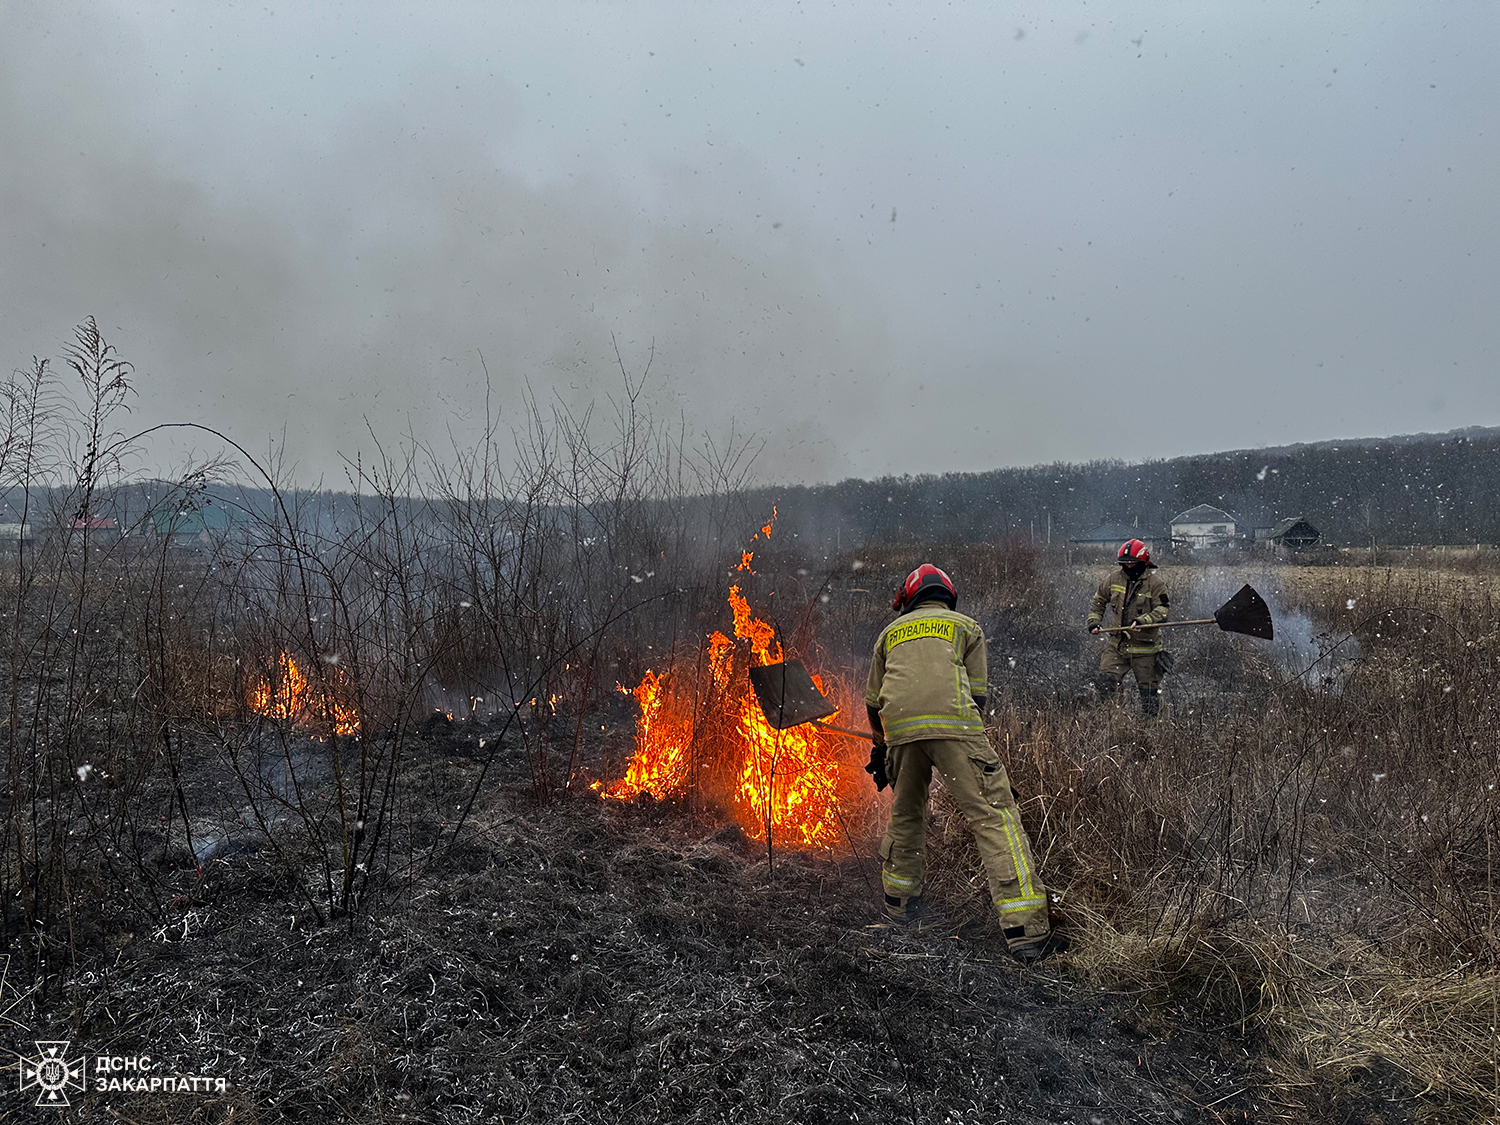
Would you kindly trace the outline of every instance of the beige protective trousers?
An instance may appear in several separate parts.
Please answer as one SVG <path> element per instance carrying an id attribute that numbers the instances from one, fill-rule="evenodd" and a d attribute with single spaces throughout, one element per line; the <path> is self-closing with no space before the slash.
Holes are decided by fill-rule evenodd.
<path id="1" fill-rule="evenodd" d="M 1161 677 L 1156 669 L 1156 653 L 1128 654 L 1111 642 L 1102 652 L 1100 665 L 1102 674 L 1113 677 L 1117 683 L 1121 683 L 1127 673 L 1133 673 L 1138 688 L 1145 690 L 1155 690 L 1159 686 Z"/>
<path id="2" fill-rule="evenodd" d="M 958 740 L 921 740 L 888 747 L 885 768 L 894 790 L 889 826 L 880 847 L 884 893 L 903 902 L 922 893 L 925 880 L 925 840 L 932 769 L 937 768 L 945 786 L 971 827 L 987 873 L 991 895 L 1008 943 L 1013 947 L 1042 939 L 1050 932 L 1047 891 L 1036 873 L 1030 842 L 1021 822 L 1006 770 L 989 743 Z"/>

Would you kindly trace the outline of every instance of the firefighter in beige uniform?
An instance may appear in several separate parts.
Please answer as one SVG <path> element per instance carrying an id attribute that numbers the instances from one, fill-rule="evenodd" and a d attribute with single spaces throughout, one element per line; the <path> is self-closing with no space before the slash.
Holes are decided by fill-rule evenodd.
<path id="1" fill-rule="evenodd" d="M 1115 626 L 1136 626 L 1123 632 L 1109 634 L 1101 659 L 1101 688 L 1111 694 L 1118 690 L 1127 671 L 1134 675 L 1145 715 L 1156 716 L 1160 705 L 1158 656 L 1162 651 L 1161 630 L 1155 627 L 1166 621 L 1170 611 L 1170 598 L 1164 582 L 1151 571 L 1155 568 L 1146 545 L 1140 539 L 1133 539 L 1121 545 L 1118 555 L 1121 570 L 1102 581 L 1091 601 L 1087 619 L 1087 629 L 1092 634 L 1099 634 L 1106 610 L 1113 610 Z"/>
<path id="2" fill-rule="evenodd" d="M 925 872 L 925 836 L 931 774 L 934 766 L 974 833 L 1004 934 L 1011 951 L 1026 962 L 1041 955 L 1050 932 L 1046 890 L 1036 873 L 1031 849 L 1006 772 L 984 731 L 983 711 L 987 685 L 987 660 L 984 633 L 974 620 L 955 611 L 956 589 L 946 573 L 926 563 L 908 576 L 893 605 L 902 614 L 882 631 L 875 645 L 865 699 L 875 743 L 869 768 L 879 789 L 888 781 L 895 788 L 889 826 L 880 847 L 886 910 L 896 920 L 909 921 L 920 912 Z"/>

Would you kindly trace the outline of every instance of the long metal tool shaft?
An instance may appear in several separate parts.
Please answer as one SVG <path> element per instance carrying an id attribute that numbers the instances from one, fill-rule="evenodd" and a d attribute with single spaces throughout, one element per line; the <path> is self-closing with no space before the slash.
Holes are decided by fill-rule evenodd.
<path id="1" fill-rule="evenodd" d="M 1228 601 L 1216 610 L 1212 618 L 1181 621 L 1169 621 L 1154 625 L 1118 626 L 1099 630 L 1104 633 L 1119 633 L 1134 629 L 1216 624 L 1223 631 L 1270 640 L 1274 639 L 1274 627 L 1269 608 L 1264 599 L 1247 583 Z"/>

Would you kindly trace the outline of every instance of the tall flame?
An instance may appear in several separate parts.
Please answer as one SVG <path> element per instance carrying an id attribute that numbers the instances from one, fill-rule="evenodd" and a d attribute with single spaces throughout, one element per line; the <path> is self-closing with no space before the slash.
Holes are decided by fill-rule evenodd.
<path id="1" fill-rule="evenodd" d="M 778 841 L 803 846 L 823 846 L 833 842 L 838 824 L 839 761 L 833 740 L 811 725 L 776 731 L 765 719 L 748 681 L 747 668 L 782 661 L 783 651 L 774 626 L 756 616 L 738 584 L 730 586 L 727 599 L 733 614 L 734 638 L 716 630 L 707 637 L 697 662 L 676 661 L 663 673 L 648 671 L 632 693 L 640 705 L 635 748 L 624 778 L 610 786 L 595 785 L 604 797 L 622 800 L 644 792 L 660 798 L 687 793 L 697 777 L 706 779 L 728 774 L 727 803 L 749 836 L 764 840 L 769 830 Z M 752 552 L 745 550 L 735 571 L 751 573 Z M 753 538 L 769 538 L 776 514 L 772 518 Z"/>
<path id="2" fill-rule="evenodd" d="M 645 791 L 660 799 L 679 791 L 686 783 L 692 732 L 690 717 L 686 722 L 665 708 L 668 699 L 663 678 L 648 670 L 633 693 L 641 709 L 637 727 L 638 750 L 633 756 L 624 779 L 606 792 L 608 796 L 621 798 Z"/>
<path id="3" fill-rule="evenodd" d="M 753 838 L 765 839 L 767 828 L 784 836 L 789 831 L 793 841 L 806 847 L 831 843 L 837 832 L 839 766 L 826 737 L 810 724 L 778 731 L 769 724 L 753 695 L 741 701 L 739 729 L 747 746 L 734 799 L 742 823 Z M 824 687 L 820 677 L 813 677 L 820 690 Z"/>

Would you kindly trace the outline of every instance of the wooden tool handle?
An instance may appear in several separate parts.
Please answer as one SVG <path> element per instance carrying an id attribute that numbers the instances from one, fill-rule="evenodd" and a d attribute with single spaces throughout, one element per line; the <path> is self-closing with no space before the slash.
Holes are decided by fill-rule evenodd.
<path id="1" fill-rule="evenodd" d="M 1142 629 L 1213 624 L 1217 624 L 1217 620 L 1213 618 L 1201 619 L 1178 621 L 1170 621 L 1152 625 L 1143 625 L 1102 628 L 1098 632 L 1105 633 L 1125 632 L 1134 629 Z"/>
<path id="2" fill-rule="evenodd" d="M 811 724 L 823 729 L 828 730 L 867 740 L 873 743 L 876 739 L 872 732 L 860 731 L 835 725 L 819 720 L 810 720 Z"/>

